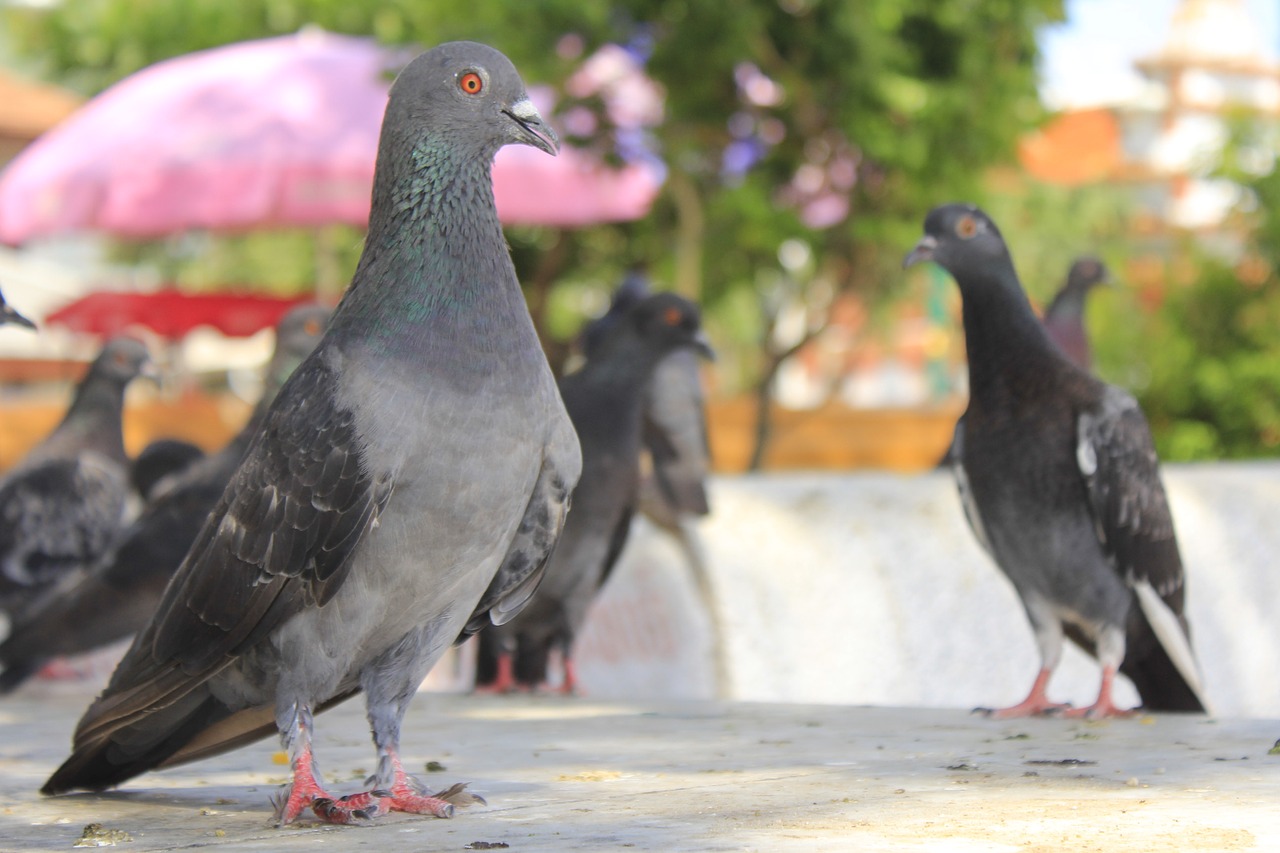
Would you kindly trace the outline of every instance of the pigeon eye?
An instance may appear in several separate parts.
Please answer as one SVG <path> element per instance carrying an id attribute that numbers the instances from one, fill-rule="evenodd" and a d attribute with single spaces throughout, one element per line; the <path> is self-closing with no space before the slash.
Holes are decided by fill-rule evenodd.
<path id="1" fill-rule="evenodd" d="M 978 232 L 978 225 L 976 220 L 973 216 L 965 215 L 957 223 L 955 229 L 955 233 L 963 239 L 970 239 Z"/>
<path id="2" fill-rule="evenodd" d="M 663 319 L 667 326 L 675 327 L 680 325 L 682 317 L 682 313 L 677 307 L 669 307 L 664 312 Z"/>
<path id="3" fill-rule="evenodd" d="M 314 336 L 320 333 L 320 323 L 315 320 L 308 320 L 304 326 L 304 333 L 310 336 Z"/>
<path id="4" fill-rule="evenodd" d="M 471 95 L 477 95 L 483 90 L 484 84 L 480 75 L 475 72 L 468 72 L 459 78 L 459 88 L 464 92 Z"/>

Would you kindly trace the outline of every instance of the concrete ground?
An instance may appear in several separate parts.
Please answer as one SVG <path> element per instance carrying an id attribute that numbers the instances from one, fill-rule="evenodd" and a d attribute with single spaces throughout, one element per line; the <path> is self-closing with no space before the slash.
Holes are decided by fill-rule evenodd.
<path id="1" fill-rule="evenodd" d="M 575 850 L 734 851 L 1021 851 L 1280 850 L 1280 755 L 1267 755 L 1280 733 L 1280 720 L 1154 716 L 1095 723 L 1056 719 L 998 722 L 954 710 L 698 701 L 622 702 L 542 696 L 487 697 L 425 692 L 417 697 L 406 721 L 403 749 L 407 764 L 421 772 L 430 760 L 446 768 L 421 775 L 436 789 L 466 780 L 489 804 L 461 811 L 452 821 L 394 814 L 369 827 L 326 827 L 309 820 L 285 829 L 273 828 L 268 798 L 287 774 L 272 742 L 134 780 L 123 791 L 44 798 L 35 791 L 65 754 L 70 732 L 88 699 L 85 687 L 44 684 L 1 702 L 0 850 L 71 850 L 89 823 L 102 824 L 97 837 L 124 850 L 417 850 L 508 849 L 522 853 Z M 317 756 L 335 793 L 355 791 L 374 761 L 359 700 L 322 715 L 317 722 Z"/>

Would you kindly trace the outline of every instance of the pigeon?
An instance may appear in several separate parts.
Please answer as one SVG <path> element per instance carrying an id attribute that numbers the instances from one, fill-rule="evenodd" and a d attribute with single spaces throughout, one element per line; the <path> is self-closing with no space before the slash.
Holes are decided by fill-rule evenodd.
<path id="1" fill-rule="evenodd" d="M 2 292 L 0 292 L 0 326 L 7 325 L 12 325 L 19 326 L 34 330 L 37 328 L 35 323 L 15 310 L 9 305 Z"/>
<path id="2" fill-rule="evenodd" d="M 659 363 L 677 349 L 689 349 L 710 357 L 712 353 L 701 333 L 698 307 L 675 294 L 663 293 L 642 300 L 617 322 L 580 370 L 561 379 L 560 390 L 582 446 L 583 473 L 573 494 L 573 505 L 560 542 L 547 567 L 543 584 L 523 612 L 507 623 L 483 631 L 477 662 L 477 684 L 486 690 L 503 691 L 519 686 L 535 687 L 545 681 L 548 655 L 558 649 L 565 670 L 561 690 L 571 694 L 577 686 L 572 659 L 572 644 L 586 617 L 588 607 L 613 567 L 625 543 L 638 498 L 642 424 L 647 388 Z"/>
<path id="3" fill-rule="evenodd" d="M 496 213 L 490 167 L 500 147 L 518 142 L 555 155 L 559 140 L 530 101 L 518 72 L 503 54 L 482 44 L 452 41 L 410 61 L 391 86 L 379 143 L 368 232 L 356 272 L 316 349 L 287 380 L 152 617 L 76 728 L 72 753 L 41 788 L 44 793 L 113 787 L 141 773 L 215 755 L 279 731 L 292 776 L 275 800 L 277 824 L 290 824 L 309 809 L 325 823 L 360 823 L 392 811 L 452 817 L 456 806 L 480 801 L 460 784 L 431 795 L 402 766 L 398 745 L 404 713 L 424 676 L 450 644 L 515 615 L 534 591 L 562 526 L 582 463 L 578 443 L 528 312 Z M 312 753 L 314 714 L 363 691 L 377 758 L 370 790 L 337 799 L 326 790 Z"/>
<path id="4" fill-rule="evenodd" d="M 1042 666 L 1025 701 L 990 713 L 1000 718 L 1059 712 L 1093 718 L 1124 715 L 1111 699 L 1117 670 L 1130 677 L 1148 711 L 1205 711 L 1207 707 L 1184 613 L 1185 580 L 1174 527 L 1147 421 L 1133 397 L 1072 364 L 1051 341 L 1030 307 L 1000 232 L 983 212 L 967 204 L 950 204 L 933 209 L 924 222 L 924 236 L 905 259 L 905 266 L 930 259 L 953 275 L 961 294 L 970 379 L 970 401 L 955 433 L 957 483 L 967 519 L 977 539 L 1014 586 L 1030 619 Z M 1098 659 L 1102 681 L 1095 704 L 1070 710 L 1047 699 L 1046 686 L 1060 658 L 1064 634 Z"/>
<path id="5" fill-rule="evenodd" d="M 161 481 L 158 494 L 114 542 L 107 556 L 89 572 L 70 578 L 46 592 L 22 614 L 0 647 L 0 695 L 13 691 L 52 657 L 82 654 L 130 636 L 143 627 L 156 609 L 165 588 L 218 501 L 284 381 L 317 344 L 328 320 L 329 309 L 306 303 L 289 311 L 277 325 L 275 351 L 265 369 L 263 394 L 245 426 L 222 450 Z"/>
<path id="6" fill-rule="evenodd" d="M 644 393 L 643 445 L 648 455 L 648 475 L 641 480 L 639 508 L 654 523 L 683 540 L 685 531 L 681 524 L 683 518 L 705 516 L 710 510 L 706 489 L 710 466 L 710 455 L 700 354 L 689 348 L 677 348 L 660 360 Z M 616 290 L 606 313 L 587 325 L 581 337 L 583 354 L 588 360 L 593 356 L 622 318 L 639 302 L 649 295 L 648 281 L 641 273 L 631 271 Z"/>
<path id="7" fill-rule="evenodd" d="M 133 460 L 130 467 L 130 487 L 143 502 L 150 500 L 180 473 L 205 457 L 205 452 L 199 446 L 184 440 L 169 438 L 161 438 L 150 442 Z"/>
<path id="8" fill-rule="evenodd" d="M 122 416 L 125 388 L 132 379 L 144 373 L 155 375 L 145 344 L 129 337 L 110 339 L 92 363 L 61 423 L 0 481 L 0 607 L 12 624 L 35 598 L 68 575 L 88 568 L 105 550 L 123 524 L 128 492 L 128 459 L 123 445 Z"/>
<path id="9" fill-rule="evenodd" d="M 1051 340 L 1078 366 L 1087 371 L 1091 369 L 1091 352 L 1084 324 L 1084 311 L 1086 298 L 1093 288 L 1108 280 L 1108 271 L 1099 259 L 1087 256 L 1076 259 L 1069 270 L 1066 282 L 1053 298 L 1044 313 L 1043 322 Z"/>

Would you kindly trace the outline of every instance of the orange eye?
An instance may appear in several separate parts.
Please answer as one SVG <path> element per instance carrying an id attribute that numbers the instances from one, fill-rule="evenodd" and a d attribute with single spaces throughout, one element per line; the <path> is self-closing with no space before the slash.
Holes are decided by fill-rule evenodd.
<path id="1" fill-rule="evenodd" d="M 314 336 L 319 334 L 321 330 L 321 327 L 319 322 L 315 320 L 308 320 L 304 325 L 304 332 L 309 336 Z"/>
<path id="2" fill-rule="evenodd" d="M 483 80 L 479 74 L 475 72 L 468 72 L 460 77 L 459 82 L 460 89 L 467 94 L 476 95 L 482 91 L 484 85 Z"/>
<path id="3" fill-rule="evenodd" d="M 957 223 L 955 229 L 956 234 L 963 239 L 967 239 L 971 238 L 977 233 L 978 227 L 977 221 L 974 217 L 966 215 L 961 218 Z"/>
<path id="4" fill-rule="evenodd" d="M 682 313 L 677 307 L 670 307 L 665 310 L 663 317 L 665 323 L 669 326 L 675 326 L 679 325 L 682 319 Z"/>

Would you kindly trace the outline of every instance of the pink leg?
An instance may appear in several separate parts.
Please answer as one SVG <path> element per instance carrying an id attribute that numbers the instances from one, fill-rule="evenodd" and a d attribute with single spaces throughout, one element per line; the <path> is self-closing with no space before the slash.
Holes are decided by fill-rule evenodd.
<path id="1" fill-rule="evenodd" d="M 1114 718 L 1131 716 L 1136 713 L 1136 709 L 1120 709 L 1113 703 L 1112 692 L 1116 671 L 1114 667 L 1104 666 L 1102 670 L 1102 681 L 1097 699 L 1093 705 L 1085 708 L 1071 709 L 1065 712 L 1065 716 L 1092 719 Z"/>
<path id="2" fill-rule="evenodd" d="M 287 794 L 277 802 L 277 825 L 286 825 L 293 822 L 306 808 L 321 800 L 328 799 L 329 795 L 320 785 L 315 777 L 313 767 L 313 758 L 308 737 L 303 743 L 293 763 L 292 780 Z M 368 815 L 357 815 L 353 813 L 349 819 L 335 822 L 350 823 L 359 820 L 367 819 Z"/>
<path id="3" fill-rule="evenodd" d="M 485 804 L 483 798 L 467 792 L 465 783 L 459 783 L 435 794 L 427 794 L 419 782 L 404 772 L 398 756 L 392 754 L 391 758 L 394 769 L 394 779 L 389 789 L 381 789 L 345 796 L 336 800 L 329 798 L 317 798 L 312 806 L 316 814 L 326 821 L 336 823 L 353 823 L 393 811 L 417 814 L 428 814 L 442 818 L 452 818 L 456 806 L 465 807 L 476 803 Z"/>
<path id="4" fill-rule="evenodd" d="M 562 669 L 563 677 L 559 692 L 564 695 L 577 695 L 578 691 L 578 684 L 576 674 L 576 668 L 573 660 L 566 651 L 562 657 Z"/>
<path id="5" fill-rule="evenodd" d="M 511 653 L 503 651 L 498 653 L 496 663 L 496 674 L 492 681 L 483 685 L 477 685 L 472 692 L 479 693 L 487 693 L 497 694 L 514 692 L 518 686 L 514 677 L 513 666 L 513 659 Z"/>
<path id="6" fill-rule="evenodd" d="M 1046 689 L 1052 670 L 1048 668 L 1041 668 L 1028 695 L 1022 702 L 1010 707 L 999 709 L 980 708 L 976 710 L 994 719 L 1007 719 L 1051 714 L 1061 712 L 1069 708 L 1066 704 L 1053 703 L 1047 698 Z"/>

